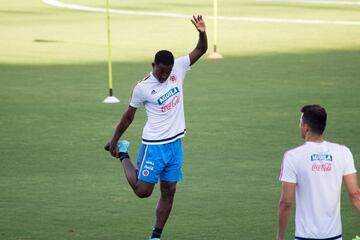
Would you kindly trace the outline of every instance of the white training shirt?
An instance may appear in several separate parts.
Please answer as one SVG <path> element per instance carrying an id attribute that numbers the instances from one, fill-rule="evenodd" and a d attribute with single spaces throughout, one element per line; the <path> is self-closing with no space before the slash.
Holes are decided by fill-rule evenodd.
<path id="1" fill-rule="evenodd" d="M 152 74 L 152 72 L 135 86 L 130 103 L 131 107 L 138 108 L 143 104 L 147 114 L 147 121 L 144 127 L 142 137 L 142 142 L 145 144 L 163 144 L 171 142 L 183 137 L 185 134 L 185 123 L 183 97 L 183 85 L 185 76 L 188 70 L 190 70 L 190 59 L 188 55 L 179 58 L 175 60 L 171 73 L 166 81 L 162 83 Z"/>
<path id="2" fill-rule="evenodd" d="M 285 182 L 296 183 L 296 228 L 295 237 L 321 239 L 334 237 L 342 234 L 342 229 L 340 213 L 340 202 L 342 178 L 346 175 L 355 173 L 354 161 L 350 150 L 345 146 L 325 141 L 320 143 L 308 142 L 296 148 L 290 150 L 285 153 L 283 158 L 279 180 Z"/>

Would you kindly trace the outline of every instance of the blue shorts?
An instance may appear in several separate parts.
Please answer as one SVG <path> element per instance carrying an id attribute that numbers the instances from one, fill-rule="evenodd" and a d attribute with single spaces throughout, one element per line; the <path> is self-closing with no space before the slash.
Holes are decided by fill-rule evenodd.
<path id="1" fill-rule="evenodd" d="M 182 142 L 180 138 L 175 141 L 170 143 L 157 145 L 153 145 L 141 144 L 138 156 L 137 164 L 138 168 L 138 179 L 147 182 L 155 184 L 159 181 L 159 177 L 161 181 L 176 182 L 180 181 L 182 178 L 182 171 L 181 171 L 183 155 L 182 148 Z"/>

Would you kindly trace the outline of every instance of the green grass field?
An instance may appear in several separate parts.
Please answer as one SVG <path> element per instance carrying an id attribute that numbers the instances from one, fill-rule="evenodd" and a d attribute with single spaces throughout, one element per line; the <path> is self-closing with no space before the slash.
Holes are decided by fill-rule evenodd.
<path id="1" fill-rule="evenodd" d="M 153 55 L 158 49 L 171 49 L 177 57 L 186 54 L 195 47 L 198 35 L 188 19 L 111 14 L 113 56 L 114 92 L 122 103 L 111 105 L 101 103 L 107 95 L 107 66 L 106 17 L 104 13 L 88 12 L 52 7 L 39 0 L 11 0 L 0 4 L 0 134 L 1 165 L 0 173 L 0 240 L 54 240 L 75 239 L 80 240 L 147 239 L 154 221 L 154 209 L 159 196 L 158 188 L 150 199 L 137 199 L 128 186 L 119 163 L 101 149 L 111 136 L 116 124 L 127 105 L 131 90 L 135 83 L 149 72 Z M 329 115 L 326 139 L 348 145 L 352 150 L 357 168 L 360 169 L 360 96 L 360 25 L 303 24 L 251 22 L 220 20 L 218 50 L 226 57 L 222 60 L 209 60 L 205 57 L 193 66 L 187 77 L 185 87 L 185 104 L 188 135 L 184 140 L 185 157 L 183 170 L 185 178 L 178 186 L 174 207 L 163 234 L 163 240 L 260 239 L 275 239 L 280 184 L 277 179 L 283 152 L 287 149 L 302 143 L 298 131 L 299 110 L 304 104 L 318 103 L 326 107 Z M 277 1 L 224 0 L 219 3 L 219 14 L 226 16 L 246 16 L 276 18 L 360 21 L 359 6 L 281 2 Z M 114 9 L 118 9 L 212 15 L 211 1 L 170 0 L 144 1 L 125 0 L 111 3 Z M 342 202 L 343 239 L 348 240 L 360 234 L 360 221 L 344 192 Z M 131 156 L 136 157 L 142 130 L 146 117 L 142 108 L 124 137 L 132 142 Z M 62 2 L 104 7 L 106 1 L 84 0 L 64 0 Z M 213 38 L 213 22 L 207 18 L 210 52 Z M 294 230 L 294 213 L 287 232 L 288 239 L 292 239 Z"/>

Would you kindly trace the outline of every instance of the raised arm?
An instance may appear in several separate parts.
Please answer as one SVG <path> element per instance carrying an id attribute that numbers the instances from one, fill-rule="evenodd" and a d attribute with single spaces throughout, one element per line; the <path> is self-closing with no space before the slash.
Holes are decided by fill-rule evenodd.
<path id="1" fill-rule="evenodd" d="M 129 106 L 122 116 L 122 117 L 116 128 L 111 141 L 110 146 L 110 152 L 112 156 L 116 157 L 118 154 L 118 150 L 117 143 L 120 138 L 122 135 L 132 122 L 134 118 L 137 108 L 135 108 L 131 106 Z"/>
<path id="2" fill-rule="evenodd" d="M 347 175 L 346 175 L 343 177 L 344 183 L 346 187 L 348 194 L 352 204 L 357 211 L 357 212 L 360 217 L 360 190 L 357 181 L 357 174 L 355 173 Z"/>
<path id="3" fill-rule="evenodd" d="M 206 26 L 204 20 L 203 20 L 201 15 L 196 16 L 198 17 L 193 16 L 193 20 L 192 18 L 191 21 L 199 32 L 199 39 L 197 44 L 194 50 L 189 54 L 190 58 L 190 65 L 192 65 L 207 51 L 208 47 L 207 37 L 206 32 Z"/>

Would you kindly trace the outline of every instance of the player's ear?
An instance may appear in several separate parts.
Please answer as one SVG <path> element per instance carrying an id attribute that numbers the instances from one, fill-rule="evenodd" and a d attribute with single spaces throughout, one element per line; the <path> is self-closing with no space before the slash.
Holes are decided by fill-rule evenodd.
<path id="1" fill-rule="evenodd" d="M 154 70 L 155 65 L 154 61 L 153 63 L 152 61 L 152 67 Z"/>

